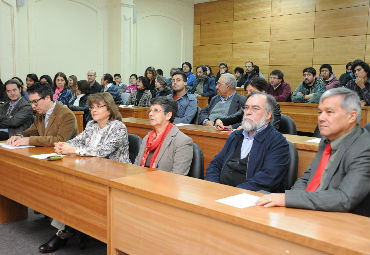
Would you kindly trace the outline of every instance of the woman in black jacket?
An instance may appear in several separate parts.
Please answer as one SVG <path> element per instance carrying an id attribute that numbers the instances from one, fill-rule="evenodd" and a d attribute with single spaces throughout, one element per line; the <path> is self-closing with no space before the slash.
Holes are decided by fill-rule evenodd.
<path id="1" fill-rule="evenodd" d="M 89 111 L 88 102 L 88 97 L 90 96 L 91 90 L 90 84 L 89 84 L 87 80 L 79 80 L 81 81 L 77 81 L 77 97 L 72 101 L 68 105 L 69 109 L 73 111 L 84 111 L 83 120 L 83 127 L 84 129 L 87 123 L 87 122 L 91 120 L 91 115 Z"/>
<path id="2" fill-rule="evenodd" d="M 156 97 L 161 96 L 166 96 L 170 94 L 171 94 L 171 92 L 170 88 L 167 83 L 164 77 L 162 76 L 157 76 L 155 80 L 155 85 Z"/>

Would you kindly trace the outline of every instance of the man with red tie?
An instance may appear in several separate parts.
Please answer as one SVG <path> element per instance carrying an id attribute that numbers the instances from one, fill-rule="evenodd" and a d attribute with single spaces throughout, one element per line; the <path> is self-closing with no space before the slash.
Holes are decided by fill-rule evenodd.
<path id="1" fill-rule="evenodd" d="M 318 124 L 320 132 L 323 137 L 319 146 L 319 149 L 314 159 L 308 168 L 296 182 L 290 190 L 286 190 L 285 193 L 278 193 L 265 195 L 258 200 L 256 204 L 267 207 L 280 206 L 316 210 L 331 211 L 352 212 L 370 217 L 370 134 L 364 129 L 359 126 L 361 118 L 361 104 L 358 95 L 354 92 L 345 88 L 336 88 L 327 91 L 321 96 L 318 108 Z"/>

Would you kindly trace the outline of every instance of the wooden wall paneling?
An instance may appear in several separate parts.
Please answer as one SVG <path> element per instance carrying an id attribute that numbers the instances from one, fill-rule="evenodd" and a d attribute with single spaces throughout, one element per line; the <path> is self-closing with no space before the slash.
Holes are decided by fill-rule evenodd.
<path id="1" fill-rule="evenodd" d="M 369 36 L 370 32 L 370 9 L 369 11 L 368 23 L 367 28 L 368 26 L 367 33 Z"/>
<path id="2" fill-rule="evenodd" d="M 271 41 L 280 40 L 303 39 L 308 38 L 313 38 L 314 34 L 314 28 L 315 12 L 307 13 L 289 15 L 272 17 L 271 22 Z"/>
<path id="3" fill-rule="evenodd" d="M 199 46 L 200 44 L 200 25 L 194 25 L 194 30 L 193 34 L 194 32 L 193 42 L 193 46 Z"/>
<path id="4" fill-rule="evenodd" d="M 314 51 L 313 64 L 329 63 L 330 64 L 341 64 L 346 63 L 355 59 L 364 59 L 365 53 L 366 35 L 361 36 L 336 37 L 330 38 L 320 38 L 314 39 Z"/>
<path id="5" fill-rule="evenodd" d="M 200 65 L 200 46 L 194 46 L 193 49 L 193 68 L 198 65 Z M 192 71 L 194 71 L 193 69 Z"/>
<path id="6" fill-rule="evenodd" d="M 200 43 L 201 45 L 214 44 L 221 44 L 232 43 L 233 27 L 233 23 L 231 22 L 220 22 L 222 23 L 202 24 L 201 26 Z"/>
<path id="7" fill-rule="evenodd" d="M 266 67 L 269 63 L 269 54 L 270 42 L 259 42 L 255 43 L 249 43 L 237 44 L 233 44 L 232 57 L 232 66 L 239 66 L 244 67 L 246 61 L 250 60 L 260 67 L 265 65 Z"/>
<path id="8" fill-rule="evenodd" d="M 270 29 L 271 17 L 261 18 L 235 21 L 234 20 L 232 30 L 232 43 L 258 42 L 265 41 L 270 41 Z"/>
<path id="9" fill-rule="evenodd" d="M 315 10 L 315 4 L 316 0 L 272 0 L 272 16 L 300 13 L 309 12 L 314 12 Z"/>
<path id="10" fill-rule="evenodd" d="M 320 11 L 325 10 L 343 8 L 357 6 L 369 6 L 369 1 L 367 0 L 316 0 L 316 11 Z"/>
<path id="11" fill-rule="evenodd" d="M 200 46 L 200 50 L 199 54 L 200 58 L 200 63 L 203 65 L 217 66 L 218 68 L 219 63 L 222 62 L 230 63 L 232 52 L 232 45 L 230 44 L 224 44 L 220 45 L 212 45 Z"/>
<path id="12" fill-rule="evenodd" d="M 368 15 L 369 9 L 362 6 L 358 7 L 355 7 L 336 10 L 332 10 L 316 12 L 315 23 L 315 38 L 326 37 L 346 36 L 353 35 L 362 35 L 366 34 L 367 29 Z"/>
<path id="13" fill-rule="evenodd" d="M 312 65 L 313 55 L 313 39 L 304 39 L 302 40 L 276 41 L 272 41 L 270 48 L 270 65 L 291 65 L 295 64 L 302 65 Z"/>
<path id="14" fill-rule="evenodd" d="M 284 81 L 285 81 L 290 84 L 292 91 L 293 92 L 303 80 L 303 76 L 302 72 L 304 68 L 308 67 L 309 66 L 295 65 L 290 65 L 288 66 L 270 66 L 270 71 L 277 69 L 277 70 L 281 70 L 284 74 Z"/>
<path id="15" fill-rule="evenodd" d="M 254 18 L 259 17 L 270 17 L 271 15 L 271 0 L 237 0 L 235 1 L 234 2 L 234 20 L 242 20 Z"/>
<path id="16" fill-rule="evenodd" d="M 221 0 L 217 1 L 204 3 L 201 9 L 201 24 L 206 23 L 222 22 L 227 21 L 232 21 L 233 19 L 233 0 Z"/>
<path id="17" fill-rule="evenodd" d="M 367 35 L 366 49 L 365 58 L 365 62 L 369 63 L 370 65 L 370 35 Z"/>
<path id="18" fill-rule="evenodd" d="M 194 7 L 194 25 L 200 25 L 201 21 L 201 11 L 204 4 L 202 3 L 198 4 L 195 4 Z"/>

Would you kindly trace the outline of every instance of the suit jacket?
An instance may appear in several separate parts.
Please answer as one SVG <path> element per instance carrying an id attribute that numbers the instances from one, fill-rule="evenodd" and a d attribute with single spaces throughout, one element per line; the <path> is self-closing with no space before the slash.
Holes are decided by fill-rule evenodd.
<path id="1" fill-rule="evenodd" d="M 362 210 L 358 206 L 369 193 L 370 189 L 370 134 L 364 129 L 356 126 L 353 134 L 344 140 L 336 152 L 337 161 L 333 162 L 327 170 L 327 175 L 320 191 L 314 192 L 305 191 L 306 186 L 312 179 L 316 171 L 321 159 L 323 151 L 327 143 L 327 139 L 322 139 L 317 153 L 314 159 L 308 168 L 296 182 L 291 189 L 286 191 L 286 206 L 291 207 L 316 210 L 331 211 L 355 212 Z M 369 200 L 367 200 L 367 208 L 369 208 Z M 368 215 L 370 211 L 366 211 Z"/>
<path id="2" fill-rule="evenodd" d="M 21 132 L 28 128 L 32 124 L 33 120 L 33 111 L 31 106 L 25 98 L 21 97 L 20 101 L 16 105 L 8 117 L 6 114 L 8 110 L 10 105 L 9 101 L 4 104 L 0 109 L 0 129 L 8 129 L 9 137 Z"/>
<path id="3" fill-rule="evenodd" d="M 64 142 L 73 138 L 78 134 L 78 128 L 76 119 L 74 113 L 65 106 L 62 105 L 57 102 L 53 111 L 49 119 L 47 126 L 45 130 L 45 119 L 43 115 L 37 113 L 35 120 L 31 126 L 26 130 L 21 133 L 24 137 L 29 137 L 29 144 L 37 146 L 54 146 L 54 142 Z"/>
<path id="4" fill-rule="evenodd" d="M 201 96 L 206 97 L 210 97 L 210 98 L 216 95 L 216 90 L 215 79 L 211 77 L 206 77 L 206 78 L 203 84 L 203 92 L 201 95 Z M 198 85 L 198 80 L 194 80 L 192 88 L 188 91 L 188 93 L 193 94 L 195 93 Z"/>
<path id="5" fill-rule="evenodd" d="M 192 162 L 193 154 L 193 144 L 192 139 L 183 133 L 175 126 L 173 127 L 164 140 L 157 157 L 156 164 L 155 168 L 158 169 L 179 174 L 186 175 L 188 174 Z M 146 146 L 146 142 L 149 134 L 144 137 L 144 138 L 137 156 L 135 162 L 136 165 L 140 165 Z"/>
<path id="6" fill-rule="evenodd" d="M 234 114 L 235 113 L 236 113 L 244 106 L 247 98 L 237 93 L 236 92 L 234 96 L 232 99 L 228 113 L 229 116 Z M 208 119 L 210 114 L 211 113 L 214 106 L 220 101 L 221 101 L 221 96 L 215 96 L 206 107 L 202 109 L 200 113 L 198 122 L 199 124 L 203 124 L 204 120 Z"/>

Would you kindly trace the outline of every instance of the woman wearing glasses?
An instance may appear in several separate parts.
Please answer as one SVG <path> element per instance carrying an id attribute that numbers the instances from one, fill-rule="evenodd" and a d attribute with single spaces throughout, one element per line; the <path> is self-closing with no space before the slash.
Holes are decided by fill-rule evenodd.
<path id="1" fill-rule="evenodd" d="M 180 131 L 176 126 L 172 124 L 177 114 L 177 103 L 172 99 L 162 96 L 151 99 L 151 105 L 148 111 L 150 123 L 153 129 L 144 139 L 135 162 L 136 165 L 159 169 L 179 174 L 186 175 L 188 174 L 192 160 L 193 154 L 193 144 L 192 139 Z"/>
<path id="2" fill-rule="evenodd" d="M 132 91 L 126 103 L 126 105 L 133 105 L 141 107 L 147 107 L 150 105 L 150 101 L 152 97 L 152 94 L 149 89 L 149 81 L 146 77 L 140 76 L 137 81 L 137 89 L 136 91 Z"/>

